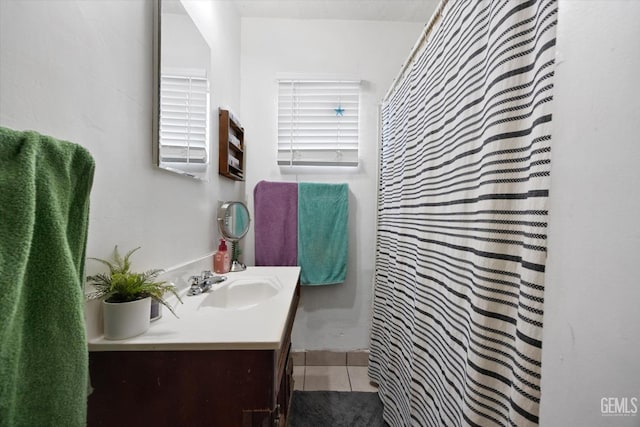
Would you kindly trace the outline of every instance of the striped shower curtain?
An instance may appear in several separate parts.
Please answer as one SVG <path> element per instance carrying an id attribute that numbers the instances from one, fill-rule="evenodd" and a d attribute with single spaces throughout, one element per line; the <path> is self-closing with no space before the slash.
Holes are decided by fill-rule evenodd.
<path id="1" fill-rule="evenodd" d="M 539 424 L 542 325 L 551 135 L 551 119 L 557 9 L 556 1 L 474 0 L 449 0 L 439 21 L 394 90 L 383 103 L 374 302 L 369 375 L 378 382 L 386 421 L 393 426 L 523 426 Z"/>

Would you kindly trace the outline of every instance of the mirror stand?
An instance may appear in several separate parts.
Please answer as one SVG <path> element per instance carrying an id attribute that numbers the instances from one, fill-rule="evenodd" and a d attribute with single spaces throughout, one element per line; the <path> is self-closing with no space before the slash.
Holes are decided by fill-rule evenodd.
<path id="1" fill-rule="evenodd" d="M 239 263 L 238 256 L 239 258 L 238 249 L 238 240 L 232 240 L 231 244 L 232 250 L 232 262 L 230 270 L 232 272 L 242 271 L 246 270 L 246 265 L 240 262 Z"/>
<path id="2" fill-rule="evenodd" d="M 250 219 L 249 211 L 244 203 L 231 201 L 222 203 L 218 211 L 218 225 L 221 233 L 225 239 L 231 241 L 231 258 L 232 264 L 230 270 L 231 272 L 242 271 L 246 270 L 246 265 L 238 261 L 239 255 L 239 250 L 238 243 L 241 238 L 245 236 L 249 229 Z"/>

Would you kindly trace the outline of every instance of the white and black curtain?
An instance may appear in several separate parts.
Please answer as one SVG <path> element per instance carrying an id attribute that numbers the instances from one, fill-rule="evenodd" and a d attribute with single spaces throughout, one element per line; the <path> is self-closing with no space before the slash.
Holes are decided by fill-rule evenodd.
<path id="1" fill-rule="evenodd" d="M 393 92 L 383 102 L 375 282 L 369 375 L 378 382 L 386 420 L 391 426 L 525 426 L 538 424 L 540 395 L 542 331 L 551 137 L 551 121 L 557 4 L 554 0 L 525 1 L 505 0 L 449 0 L 438 23 Z"/>

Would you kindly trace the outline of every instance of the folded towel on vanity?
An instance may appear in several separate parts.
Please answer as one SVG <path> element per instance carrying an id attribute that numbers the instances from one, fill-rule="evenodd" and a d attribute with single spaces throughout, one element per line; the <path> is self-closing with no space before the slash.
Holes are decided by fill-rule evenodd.
<path id="1" fill-rule="evenodd" d="M 32 132 L 20 132 L 0 127 L 0 426 L 33 426 L 37 425 L 86 426 L 86 414 L 88 374 L 88 354 L 85 334 L 83 278 L 88 222 L 89 195 L 93 179 L 94 163 L 90 154 L 80 146 Z"/>
<path id="2" fill-rule="evenodd" d="M 341 283 L 345 281 L 347 270 L 348 244 L 348 184 L 303 183 L 298 184 L 298 261 L 301 268 L 301 284 L 320 285 Z"/>
<path id="3" fill-rule="evenodd" d="M 298 192 L 298 183 L 260 181 L 254 188 L 254 202 L 255 262 L 256 266 L 297 266 L 297 262 Z"/>

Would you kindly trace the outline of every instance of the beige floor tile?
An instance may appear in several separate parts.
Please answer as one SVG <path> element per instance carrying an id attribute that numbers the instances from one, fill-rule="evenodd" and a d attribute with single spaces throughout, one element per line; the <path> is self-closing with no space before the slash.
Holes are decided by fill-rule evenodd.
<path id="1" fill-rule="evenodd" d="M 291 353 L 294 366 L 302 366 L 306 365 L 305 358 L 305 352 L 303 351 L 292 351 Z"/>
<path id="2" fill-rule="evenodd" d="M 305 372 L 305 366 L 295 366 L 294 365 L 293 370 L 294 390 L 300 390 L 300 391 L 304 390 Z"/>
<path id="3" fill-rule="evenodd" d="M 367 374 L 367 367 L 353 366 L 348 366 L 347 368 L 351 386 L 353 392 L 376 392 L 377 388 L 375 385 L 371 384 Z"/>
<path id="4" fill-rule="evenodd" d="M 313 351 L 307 351 L 305 357 L 305 364 L 313 366 L 346 366 L 346 352 L 327 351 L 321 350 L 315 350 Z"/>
<path id="5" fill-rule="evenodd" d="M 327 390 L 334 391 L 351 391 L 351 388 L 347 371 L 346 366 L 305 366 L 305 377 L 304 390 L 307 391 Z"/>
<path id="6" fill-rule="evenodd" d="M 347 353 L 347 366 L 368 366 L 368 361 L 369 353 L 366 349 L 361 351 L 353 351 Z"/>

